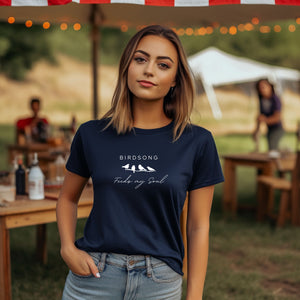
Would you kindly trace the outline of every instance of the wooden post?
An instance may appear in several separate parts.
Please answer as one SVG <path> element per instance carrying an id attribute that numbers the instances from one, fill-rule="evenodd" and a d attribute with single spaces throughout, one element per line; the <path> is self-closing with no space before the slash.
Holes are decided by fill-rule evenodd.
<path id="1" fill-rule="evenodd" d="M 36 245 L 37 257 L 39 261 L 45 265 L 47 264 L 47 257 L 48 259 L 47 252 L 47 231 L 46 224 L 41 224 L 36 226 L 37 231 L 36 234 Z"/>
<path id="2" fill-rule="evenodd" d="M 90 19 L 91 27 L 91 32 L 92 54 L 92 73 L 93 95 L 93 118 L 98 120 L 99 116 L 99 112 L 98 101 L 99 95 L 98 82 L 99 76 L 98 71 L 99 59 L 98 54 L 98 50 L 100 38 L 100 34 L 99 29 L 101 25 L 103 18 L 101 11 L 98 5 L 92 3 L 91 8 L 91 15 Z"/>
<path id="3" fill-rule="evenodd" d="M 0 250 L 4 250 L 0 252 L 0 299 L 3 300 L 11 300 L 12 298 L 11 283 L 11 275 L 10 256 L 10 252 L 9 231 L 5 225 L 5 219 L 1 217 L 0 222 Z"/>

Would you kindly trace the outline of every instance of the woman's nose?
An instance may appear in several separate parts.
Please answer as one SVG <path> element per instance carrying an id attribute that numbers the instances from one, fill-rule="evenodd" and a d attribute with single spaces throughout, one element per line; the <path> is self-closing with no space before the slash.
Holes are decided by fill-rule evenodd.
<path id="1" fill-rule="evenodd" d="M 154 72 L 154 63 L 148 62 L 150 63 L 148 63 L 145 65 L 144 74 L 148 76 L 153 76 Z"/>

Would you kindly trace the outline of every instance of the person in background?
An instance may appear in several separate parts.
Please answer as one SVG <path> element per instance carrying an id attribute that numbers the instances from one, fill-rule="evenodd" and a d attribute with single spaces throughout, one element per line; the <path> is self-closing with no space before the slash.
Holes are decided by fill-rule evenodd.
<path id="1" fill-rule="evenodd" d="M 48 133 L 48 128 L 49 124 L 47 119 L 40 117 L 39 113 L 41 108 L 41 103 L 40 99 L 36 98 L 32 98 L 30 102 L 30 108 L 32 112 L 32 116 L 24 119 L 19 119 L 16 124 L 17 134 L 17 143 L 20 144 L 28 142 L 33 142 L 44 143 L 47 141 Z"/>
<path id="2" fill-rule="evenodd" d="M 180 227 L 180 217 L 188 191 L 189 196 L 187 222 L 188 256 L 187 293 L 186 300 L 202 300 L 208 257 L 209 233 L 209 219 L 214 190 L 214 185 L 224 180 L 219 159 L 213 138 L 210 132 L 203 128 L 190 123 L 194 92 L 194 88 L 186 57 L 179 39 L 173 30 L 157 25 L 153 25 L 144 28 L 133 36 L 126 47 L 120 60 L 118 81 L 112 101 L 111 109 L 99 120 L 92 120 L 81 125 L 75 134 L 66 166 L 67 171 L 57 204 L 57 220 L 61 243 L 61 255 L 70 270 L 66 281 L 62 299 L 67 300 L 73 299 L 84 300 L 94 299 L 113 300 L 131 299 L 140 300 L 181 300 L 184 248 Z M 78 202 L 82 191 L 90 176 L 92 178 L 94 197 L 93 207 L 86 224 L 83 237 L 75 241 Z"/>
<path id="3" fill-rule="evenodd" d="M 267 135 L 268 147 L 269 151 L 274 150 L 278 150 L 280 140 L 284 134 L 282 123 L 282 106 L 280 98 L 275 94 L 274 86 L 266 79 L 260 79 L 256 84 L 256 88 L 259 100 L 259 108 L 260 112 L 257 118 L 256 128 L 253 134 L 253 137 L 257 142 L 261 125 L 262 123 L 266 124 L 267 128 Z"/>

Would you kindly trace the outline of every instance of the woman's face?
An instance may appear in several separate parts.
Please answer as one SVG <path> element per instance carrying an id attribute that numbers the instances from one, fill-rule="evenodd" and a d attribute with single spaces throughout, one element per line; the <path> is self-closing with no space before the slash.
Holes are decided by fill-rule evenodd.
<path id="1" fill-rule="evenodd" d="M 261 93 L 262 97 L 267 98 L 271 98 L 273 92 L 272 89 L 271 85 L 268 82 L 264 80 L 259 82 L 259 87 L 260 95 Z"/>
<path id="2" fill-rule="evenodd" d="M 178 66 L 178 57 L 176 49 L 170 41 L 162 37 L 150 35 L 142 38 L 139 43 L 136 49 L 128 69 L 128 73 L 127 82 L 129 90 L 133 93 L 133 100 L 145 100 L 149 101 L 154 100 L 162 100 L 167 94 L 171 87 L 175 86 L 176 75 Z"/>

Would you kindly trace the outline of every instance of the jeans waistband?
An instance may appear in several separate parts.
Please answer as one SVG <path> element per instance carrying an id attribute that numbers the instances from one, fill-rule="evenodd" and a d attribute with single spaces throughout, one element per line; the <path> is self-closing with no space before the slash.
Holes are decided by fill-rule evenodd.
<path id="1" fill-rule="evenodd" d="M 106 264 L 114 265 L 118 267 L 128 269 L 126 270 L 139 269 L 147 269 L 147 277 L 151 277 L 152 272 L 152 268 L 159 265 L 164 264 L 162 261 L 151 256 L 147 255 L 127 255 L 111 253 L 105 253 L 91 252 L 90 255 L 98 257 L 99 261 L 98 268 L 101 273 L 104 269 Z"/>

